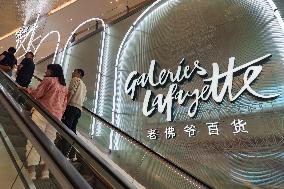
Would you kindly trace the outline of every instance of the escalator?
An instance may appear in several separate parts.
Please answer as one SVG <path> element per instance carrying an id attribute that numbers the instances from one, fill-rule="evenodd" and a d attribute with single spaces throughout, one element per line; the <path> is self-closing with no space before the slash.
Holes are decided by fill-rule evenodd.
<path id="1" fill-rule="evenodd" d="M 15 159 L 14 163 L 18 173 L 17 177 L 25 184 L 25 188 L 119 188 L 213 188 L 165 158 L 113 126 L 103 119 L 90 112 L 85 109 L 83 113 L 93 117 L 97 124 L 123 141 L 125 148 L 119 151 L 107 152 L 103 149 L 106 147 L 97 145 L 97 150 L 86 144 L 83 140 L 72 132 L 63 124 L 47 111 L 31 97 L 22 90 L 7 76 L 0 71 L 0 102 L 1 107 L 0 114 L 0 122 L 4 132 L 3 136 L 7 137 L 10 145 L 6 145 L 9 149 L 11 158 Z M 62 138 L 68 142 L 75 149 L 78 160 L 74 162 L 68 161 L 60 152 L 56 147 L 41 131 L 31 120 L 31 108 L 36 109 L 57 131 L 58 138 Z M 49 179 L 44 180 L 38 179 L 31 181 L 27 175 L 27 166 L 26 143 L 29 139 L 50 169 L 52 174 Z M 139 164 L 124 161 L 122 154 L 135 154 L 135 158 L 139 158 Z M 37 168 L 37 175 L 40 175 L 41 167 L 40 164 Z M 159 169 L 147 169 L 147 167 L 154 165 Z"/>
<path id="2" fill-rule="evenodd" d="M 283 160 L 283 143 L 284 139 L 283 128 L 284 119 L 283 114 L 283 98 L 270 102 L 259 102 L 249 96 L 232 103 L 212 103 L 210 100 L 204 104 L 200 104 L 199 115 L 195 120 L 187 116 L 188 107 L 179 107 L 174 110 L 175 121 L 169 124 L 162 114 L 150 119 L 146 118 L 141 113 L 144 91 L 138 92 L 142 99 L 134 102 L 124 93 L 123 82 L 129 73 L 134 70 L 142 74 L 149 66 L 149 60 L 159 60 L 164 68 L 176 68 L 176 58 L 188 55 L 188 61 L 195 57 L 208 59 L 211 63 L 211 51 L 207 48 L 209 55 L 200 56 L 200 52 L 195 45 L 189 46 L 197 39 L 203 39 L 206 32 L 195 33 L 204 27 L 194 29 L 188 32 L 193 35 L 184 35 L 180 33 L 186 27 L 192 28 L 188 18 L 197 18 L 196 23 L 200 22 L 199 18 L 206 18 L 207 13 L 223 13 L 222 11 L 208 12 L 208 3 L 196 2 L 192 4 L 187 2 L 171 2 L 161 1 L 153 8 L 153 15 L 161 15 L 150 22 L 141 22 L 143 26 L 133 21 L 146 15 L 144 11 L 151 4 L 146 4 L 111 22 L 106 30 L 99 29 L 87 34 L 82 32 L 68 48 L 65 55 L 62 51 L 57 54 L 57 63 L 65 56 L 63 64 L 67 71 L 67 80 L 74 68 L 82 68 L 88 73 L 84 80 L 89 87 L 88 99 L 77 128 L 78 136 L 69 132 L 65 126 L 49 115 L 28 96 L 15 88 L 13 83 L 3 88 L 12 94 L 17 93 L 14 98 L 15 106 L 30 120 L 30 107 L 37 107 L 54 126 L 61 137 L 65 139 L 75 147 L 78 161 L 71 163 L 77 169 L 80 176 L 93 188 L 162 188 L 177 189 L 200 188 L 232 188 L 236 189 L 283 188 L 284 183 Z M 25 148 L 26 138 L 25 127 L 18 127 L 13 118 L 6 115 L 7 109 L 12 105 L 8 104 L 0 113 L 0 121 L 8 135 L 0 133 L 11 141 L 15 150 L 9 153 L 20 158 L 15 158 L 15 162 L 25 162 Z M 277 82 L 282 80 L 279 74 L 281 57 L 273 54 L 271 65 L 266 65 L 268 69 L 267 82 L 260 82 L 260 91 L 269 94 L 276 89 L 282 91 L 282 85 Z M 62 187 L 62 183 L 57 180 L 58 176 L 54 176 L 47 180 L 26 181 L 26 186 L 30 186 L 51 188 Z M 47 65 L 53 62 L 54 53 L 37 63 L 35 73 L 39 77 L 43 76 Z M 235 134 L 231 123 L 236 120 L 245 121 L 249 133 Z M 249 13 L 258 7 L 256 2 L 250 5 L 243 3 L 237 5 L 228 3 L 220 8 L 244 8 Z M 213 41 L 219 39 L 225 26 L 231 32 L 230 28 L 235 25 L 234 19 L 222 25 L 220 30 L 216 31 L 210 29 L 210 37 L 216 35 Z M 232 41 L 222 39 L 222 43 L 216 42 L 221 49 L 225 49 L 224 54 L 220 54 L 220 63 L 224 57 L 231 56 L 225 42 L 230 46 Z M 167 126 L 176 128 L 178 137 L 169 140 L 163 135 Z M 220 136 L 210 135 L 207 126 L 208 122 L 217 123 L 220 130 Z M 147 131 L 157 128 L 160 135 L 159 140 L 149 140 Z M 189 135 L 183 128 L 189 124 L 198 127 L 196 136 Z M 162 30 L 170 36 L 177 31 L 170 39 L 169 45 L 165 45 L 165 39 L 157 36 Z M 25 163 L 18 163 L 22 174 L 18 174 L 21 180 L 28 180 L 26 176 Z M 136 39 L 134 44 L 129 40 L 130 45 L 126 45 L 126 34 Z M 260 10 L 271 13 L 271 6 L 262 5 Z M 271 70 L 279 75 L 272 80 L 269 79 Z M 200 81 L 195 80 L 191 89 L 199 88 Z M 237 10 L 228 16 L 237 15 L 237 20 L 241 19 Z M 242 81 L 238 78 L 234 84 L 237 89 Z M 195 4 L 199 7 L 198 11 L 189 11 Z M 249 20 L 250 13 L 245 21 L 251 22 L 245 26 L 251 25 L 255 21 Z M 118 57 L 123 44 L 125 44 L 124 52 Z M 240 52 L 236 47 L 233 51 L 237 57 Z M 23 96 L 25 100 L 19 102 L 17 95 Z M 270 36 L 271 29 L 267 29 L 265 36 Z M 269 16 L 265 16 L 271 23 L 274 19 Z M 249 43 L 258 47 L 262 42 L 256 43 Z M 14 125 L 18 130 L 11 129 L 10 125 Z M 250 46 L 246 45 L 247 51 L 251 52 Z M 106 36 L 105 42 L 102 37 L 105 32 Z M 271 37 L 268 42 L 276 42 Z M 279 35 L 275 29 L 274 37 Z M 104 43 L 104 48 L 97 48 Z M 3 76 L 0 81 L 7 81 Z M 221 19 L 224 15 L 220 15 L 216 17 Z M 118 66 L 118 61 L 124 64 Z M 220 9 L 217 3 L 215 8 Z M 164 22 L 169 27 L 164 27 Z M 95 112 L 102 117 L 96 116 Z"/>
<path id="3" fill-rule="evenodd" d="M 1 137 L 18 172 L 16 176 L 24 184 L 25 188 L 110 188 L 129 188 L 106 168 L 99 163 L 92 153 L 84 143 L 64 125 L 52 115 L 48 113 L 45 109 L 17 86 L 8 76 L 1 72 L 0 75 L 0 123 L 3 129 L 1 132 Z M 31 107 L 40 112 L 43 117 L 56 129 L 58 138 L 64 138 L 71 145 L 75 148 L 78 156 L 78 161 L 74 162 L 69 162 L 54 145 L 35 124 L 31 119 Z M 31 142 L 52 173 L 49 179 L 40 179 L 38 178 L 32 181 L 28 176 L 27 169 L 27 158 L 30 154 L 26 150 L 27 139 Z M 36 169 L 37 175 L 40 175 L 42 165 L 38 165 Z"/>

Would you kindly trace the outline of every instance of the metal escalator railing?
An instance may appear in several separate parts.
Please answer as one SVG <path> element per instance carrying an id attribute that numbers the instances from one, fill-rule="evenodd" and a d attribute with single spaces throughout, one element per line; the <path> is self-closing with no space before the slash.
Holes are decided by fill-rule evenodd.
<path id="1" fill-rule="evenodd" d="M 203 181 L 199 179 L 187 171 L 170 160 L 161 155 L 142 143 L 120 129 L 116 127 L 87 108 L 83 106 L 83 113 L 90 115 L 95 121 L 99 125 L 107 128 L 112 132 L 119 136 L 123 141 L 132 146 L 131 149 L 134 153 L 143 153 L 143 159 L 149 159 L 149 163 L 161 164 L 161 169 L 166 169 L 163 171 L 167 171 L 170 173 L 175 173 L 172 177 L 177 180 L 172 183 L 168 183 L 168 181 L 161 181 L 165 185 L 172 184 L 172 188 L 173 187 L 181 186 L 178 188 L 213 188 Z M 154 184 L 148 185 L 143 183 L 143 179 L 136 176 L 137 181 L 143 184 L 146 188 L 150 188 L 161 187 L 161 185 Z M 127 170 L 127 165 L 123 164 L 125 163 L 120 164 L 117 160 L 118 165 L 125 170 Z M 144 172 L 146 173 L 140 175 L 140 177 L 147 177 L 148 172 Z M 43 80 L 36 76 L 33 77 L 39 82 Z M 131 176 L 131 170 L 126 171 L 129 172 Z M 181 187 L 182 184 L 185 187 Z"/>
<path id="2" fill-rule="evenodd" d="M 29 117 L 26 113 L 19 105 L 11 93 L 11 90 L 6 88 L 7 86 L 5 80 L 7 81 L 8 76 L 3 74 L 3 72 L 0 72 L 0 99 L 2 107 L 1 110 L 5 109 L 6 114 L 12 118 L 20 129 L 24 134 L 29 141 L 34 145 L 36 149 L 44 160 L 51 170 L 54 176 L 60 185 L 64 188 L 92 188 L 86 181 L 63 155 L 55 148 L 53 144 L 35 124 Z M 15 126 L 14 124 L 9 126 Z M 22 139 L 26 140 L 25 138 Z"/>
<path id="3" fill-rule="evenodd" d="M 18 88 L 17 84 L 1 71 L 0 73 L 0 89 L 2 94 L 6 100 L 6 108 L 11 109 L 11 115 L 16 115 L 16 120 L 20 120 L 21 130 L 33 144 L 35 144 L 37 150 L 46 157 L 50 157 L 50 161 L 53 167 L 52 172 L 55 172 L 55 178 L 59 178 L 64 177 L 63 181 L 66 181 L 65 186 L 70 182 L 68 188 L 90 188 L 94 187 L 105 188 L 130 188 L 131 186 L 123 181 L 110 171 L 108 167 L 101 163 L 89 147 L 59 120 L 51 114 L 40 104 L 24 91 Z M 55 145 L 47 138 L 25 113 L 27 113 L 27 109 L 32 107 L 37 110 L 56 130 L 59 136 L 65 139 L 76 151 L 80 156 L 81 167 L 83 167 L 83 173 L 80 174 L 55 147 Z M 83 178 L 82 176 L 83 174 L 87 174 L 87 177 Z M 91 183 L 92 187 L 86 182 L 86 180 Z M 60 171 L 57 175 L 58 169 Z"/>

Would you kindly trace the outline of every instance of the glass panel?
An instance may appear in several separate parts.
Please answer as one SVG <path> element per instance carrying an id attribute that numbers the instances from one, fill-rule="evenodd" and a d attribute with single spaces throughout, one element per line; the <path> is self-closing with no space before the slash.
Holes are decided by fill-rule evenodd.
<path id="1" fill-rule="evenodd" d="M 30 153 L 30 150 L 27 150 L 27 139 L 25 135 L 21 131 L 18 127 L 16 123 L 4 107 L 3 103 L 0 103 L 1 108 L 0 111 L 0 118 L 1 116 L 0 122 L 3 128 L 3 132 L 2 130 L 0 134 L 4 135 L 5 141 L 6 139 L 7 146 L 11 152 L 11 156 L 14 160 L 20 172 L 18 174 L 16 171 L 14 178 L 13 178 L 15 183 L 11 182 L 12 188 L 18 188 L 21 183 L 24 182 L 31 188 L 35 187 L 41 189 L 48 187 L 53 188 L 61 188 L 60 186 L 51 173 L 50 177 L 46 179 L 40 179 L 43 165 L 37 165 L 35 168 L 35 173 L 36 179 L 32 181 L 32 180 L 28 173 L 28 166 L 27 159 L 34 153 Z M 7 171 L 11 169 L 1 169 L 6 171 L 7 177 L 13 171 Z M 6 158 L 1 155 L 1 163 Z M 6 161 L 6 166 L 10 165 Z M 1 176 L 1 179 L 6 178 Z M 1 184 L 5 184 L 2 181 Z M 34 146 L 32 149 L 35 150 Z M 1 186 L 4 188 L 9 188 L 5 187 Z"/>
<path id="2" fill-rule="evenodd" d="M 17 157 L 15 157 L 14 148 L 10 144 L 10 142 L 2 127 L 3 121 L 1 120 L 5 120 L 4 116 L 2 115 L 3 111 L 0 110 L 0 138 L 0 154 L 1 158 L 0 165 L 1 169 L 0 170 L 0 178 L 1 188 L 15 188 L 22 189 L 26 188 L 21 179 L 19 179 L 19 175 L 17 167 Z"/>
<path id="3" fill-rule="evenodd" d="M 200 188 L 206 188 L 200 184 L 193 179 L 192 179 L 178 171 L 157 157 L 134 142 L 128 139 L 117 132 L 111 129 L 105 124 L 99 120 L 92 118 L 94 124 L 92 128 L 88 128 L 95 131 L 92 139 L 88 139 L 91 144 L 94 145 L 93 150 L 99 150 L 105 154 L 107 158 L 104 158 L 111 164 L 113 163 L 117 165 L 122 169 L 135 180 L 140 183 L 147 188 Z M 87 129 L 83 119 L 80 120 L 79 124 L 80 125 L 78 134 L 85 134 Z M 83 111 L 83 117 L 90 117 L 90 115 Z M 89 138 L 86 135 L 85 138 Z"/>

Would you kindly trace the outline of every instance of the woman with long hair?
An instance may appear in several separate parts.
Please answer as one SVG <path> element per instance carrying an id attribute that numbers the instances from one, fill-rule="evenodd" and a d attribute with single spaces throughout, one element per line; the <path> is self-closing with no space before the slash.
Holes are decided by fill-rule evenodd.
<path id="1" fill-rule="evenodd" d="M 45 77 L 36 89 L 27 89 L 27 92 L 32 96 L 52 114 L 60 120 L 61 120 L 63 114 L 65 110 L 67 103 L 67 98 L 68 90 L 65 81 L 62 67 L 58 64 L 49 64 L 45 73 Z M 42 166 L 41 179 L 45 179 L 49 178 L 49 171 L 46 165 L 40 157 L 40 156 L 37 152 L 32 145 L 30 141 L 28 141 L 26 147 L 26 153 L 28 165 L 28 171 L 31 179 L 36 179 L 36 174 L 35 167 L 40 163 Z M 37 126 L 41 129 L 52 142 L 54 142 L 56 135 L 56 131 L 50 123 L 35 109 L 32 114 L 32 119 Z"/>

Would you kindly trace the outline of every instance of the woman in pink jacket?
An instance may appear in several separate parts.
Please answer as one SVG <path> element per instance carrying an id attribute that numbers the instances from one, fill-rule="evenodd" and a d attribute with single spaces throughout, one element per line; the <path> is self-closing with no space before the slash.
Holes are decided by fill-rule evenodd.
<path id="1" fill-rule="evenodd" d="M 38 86 L 36 89 L 27 89 L 28 93 L 32 96 L 41 104 L 52 114 L 60 120 L 61 120 L 63 114 L 65 110 L 67 103 L 67 99 L 68 89 L 66 86 L 62 67 L 58 64 L 49 64 L 47 68 L 44 79 Z M 28 140 L 26 147 L 26 153 L 28 165 L 28 171 L 31 179 L 36 179 L 36 173 L 35 168 L 39 163 L 43 166 L 40 179 L 45 179 L 49 178 L 49 171 L 46 165 L 41 158 L 40 161 L 40 156 Z M 56 131 L 50 123 L 35 109 L 32 114 L 32 119 L 35 123 L 46 135 L 53 143 L 56 136 Z"/>

